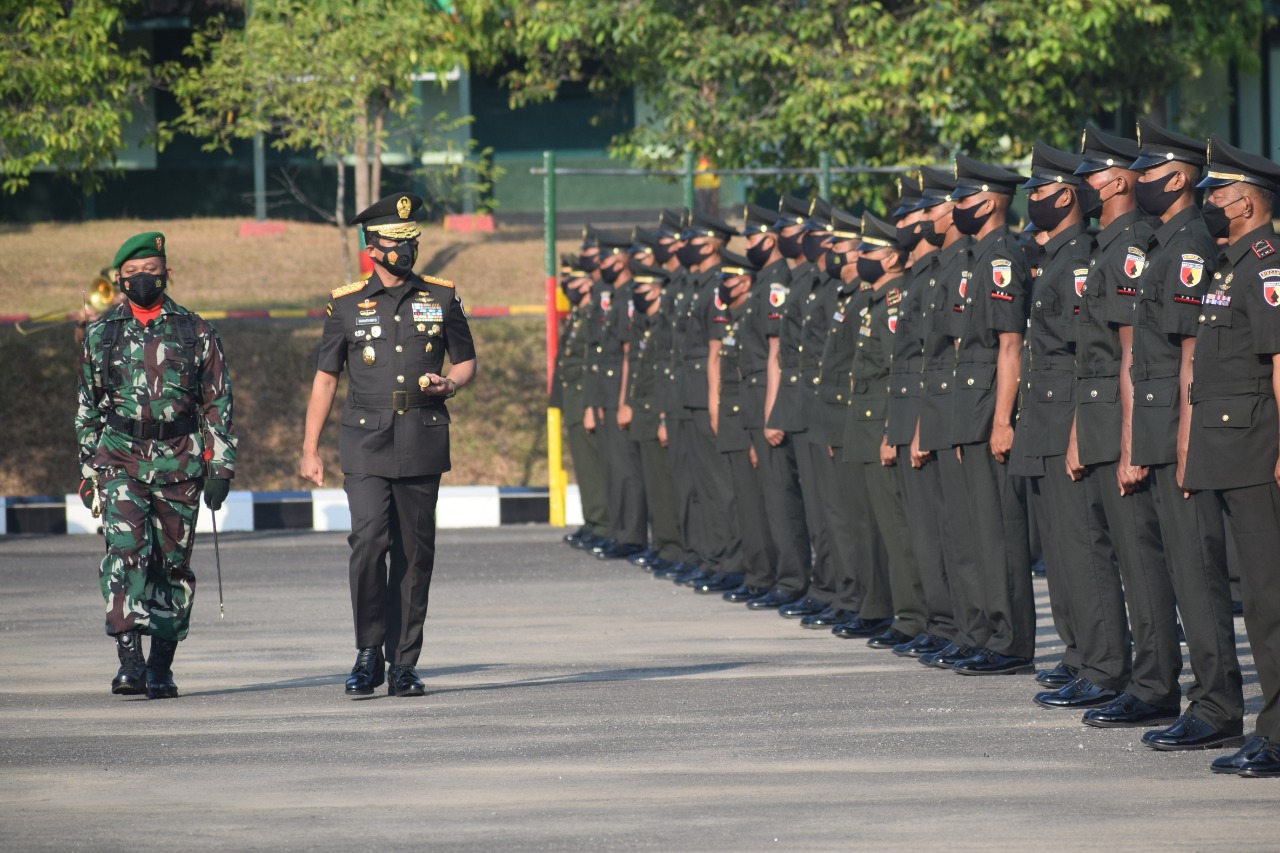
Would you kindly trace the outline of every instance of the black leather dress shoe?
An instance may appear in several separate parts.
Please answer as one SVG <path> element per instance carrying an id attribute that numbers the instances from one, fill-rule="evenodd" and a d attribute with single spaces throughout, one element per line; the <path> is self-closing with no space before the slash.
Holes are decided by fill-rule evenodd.
<path id="1" fill-rule="evenodd" d="M 642 552 L 645 546 L 638 544 L 632 544 L 618 543 L 612 547 L 596 553 L 597 559 L 606 560 L 625 559 Z"/>
<path id="2" fill-rule="evenodd" d="M 642 567 L 653 564 L 660 559 L 655 551 L 651 549 L 647 549 L 629 557 L 628 561 L 637 566 Z"/>
<path id="3" fill-rule="evenodd" d="M 694 591 L 700 594 L 722 593 L 736 588 L 742 585 L 743 581 L 742 575 L 738 573 L 729 573 L 713 572 L 703 582 L 693 587 Z"/>
<path id="4" fill-rule="evenodd" d="M 172 665 L 178 642 L 170 640 L 163 640 L 152 636 L 150 652 L 146 664 L 146 674 L 147 696 L 150 699 L 174 698 L 178 696 L 178 688 L 173 679 Z"/>
<path id="5" fill-rule="evenodd" d="M 1103 728 L 1143 727 L 1175 720 L 1178 715 L 1178 707 L 1158 707 L 1123 692 L 1108 704 L 1085 712 L 1081 721 L 1086 725 Z"/>
<path id="6" fill-rule="evenodd" d="M 747 602 L 748 609 L 755 610 L 770 610 L 775 609 L 798 602 L 803 598 L 803 593 L 797 592 L 791 592 L 779 589 L 773 589 L 762 595 Z"/>
<path id="7" fill-rule="evenodd" d="M 693 568 L 691 564 L 680 562 L 675 562 L 660 566 L 654 566 L 650 571 L 652 576 L 659 579 L 670 580 L 679 575 L 688 572 Z"/>
<path id="8" fill-rule="evenodd" d="M 598 538 L 595 544 L 592 545 L 589 550 L 593 554 L 598 554 L 614 547 L 618 544 L 615 540 L 607 538 Z"/>
<path id="9" fill-rule="evenodd" d="M 980 649 L 972 657 L 956 662 L 951 669 L 958 674 L 969 676 L 984 676 L 1030 674 L 1035 671 L 1031 659 L 1004 655 L 985 649 Z"/>
<path id="10" fill-rule="evenodd" d="M 1228 747 L 1237 748 L 1243 745 L 1245 739 L 1242 734 L 1231 734 L 1216 730 L 1196 717 L 1193 711 L 1186 711 L 1166 729 L 1149 731 L 1143 735 L 1142 743 L 1150 748 L 1162 751 L 1171 751 L 1213 749 Z"/>
<path id="11" fill-rule="evenodd" d="M 425 693 L 425 686 L 418 676 L 413 665 L 393 665 L 390 669 L 388 683 L 388 695 L 404 697 L 422 697 Z"/>
<path id="12" fill-rule="evenodd" d="M 1083 677 L 1079 677 L 1058 690 L 1037 693 L 1032 700 L 1041 707 L 1067 709 L 1091 708 L 1108 704 L 1120 695 L 1116 690 L 1102 687 Z"/>
<path id="13" fill-rule="evenodd" d="M 974 655 L 978 650 L 973 647 L 952 642 L 938 652 L 927 654 L 923 654 L 917 659 L 921 664 L 940 669 L 952 669 L 957 662 L 968 659 Z"/>
<path id="14" fill-rule="evenodd" d="M 1238 772 L 1239 776 L 1249 778 L 1271 778 L 1280 777 L 1280 745 L 1268 740 L 1265 746 L 1255 755 L 1243 763 Z"/>
<path id="15" fill-rule="evenodd" d="M 846 639 L 866 638 L 874 636 L 886 630 L 892 623 L 892 619 L 880 620 L 865 620 L 858 615 L 851 619 L 836 625 L 832 629 L 832 633 L 839 638 Z"/>
<path id="16" fill-rule="evenodd" d="M 111 693 L 118 695 L 138 695 L 146 692 L 146 663 L 141 648 L 141 633 L 136 630 L 116 635 L 117 652 L 120 666 L 116 675 L 111 682 Z"/>
<path id="17" fill-rule="evenodd" d="M 1231 603 L 1231 611 L 1233 616 L 1243 616 L 1244 612 L 1244 606 L 1242 602 L 1233 599 Z"/>
<path id="18" fill-rule="evenodd" d="M 749 586 L 744 583 L 740 586 L 723 594 L 723 599 L 733 603 L 744 603 L 764 595 L 770 591 L 766 588 Z"/>
<path id="19" fill-rule="evenodd" d="M 345 693 L 351 696 L 364 696 L 371 695 L 375 689 L 383 684 L 385 679 L 385 662 L 381 647 L 369 647 L 359 649 L 356 661 L 346 682 Z"/>
<path id="20" fill-rule="evenodd" d="M 867 645 L 872 648 L 879 649 L 892 649 L 909 642 L 913 639 L 901 631 L 891 628 L 871 638 L 867 641 Z"/>
<path id="21" fill-rule="evenodd" d="M 1060 663 L 1050 670 L 1040 670 L 1035 677 L 1035 681 L 1045 687 L 1055 689 L 1063 687 L 1075 680 L 1078 670 L 1064 663 Z"/>
<path id="22" fill-rule="evenodd" d="M 1031 565 L 1030 570 L 1033 577 L 1041 578 L 1046 576 L 1046 563 L 1042 560 L 1038 560 Z"/>
<path id="23" fill-rule="evenodd" d="M 778 611 L 779 615 L 785 618 L 799 618 L 820 613 L 825 609 L 826 605 L 810 597 L 806 596 L 800 600 L 780 607 Z"/>
<path id="24" fill-rule="evenodd" d="M 947 641 L 942 638 L 932 636 L 926 633 L 921 634 L 907 642 L 893 647 L 893 654 L 904 657 L 918 658 L 922 655 L 936 653 L 946 647 Z"/>
<path id="25" fill-rule="evenodd" d="M 684 586 L 695 587 L 709 579 L 713 573 L 700 566 L 692 566 L 687 570 L 679 574 L 671 576 L 673 583 Z"/>
<path id="26" fill-rule="evenodd" d="M 1255 734 L 1248 737 L 1242 747 L 1232 755 L 1217 757 L 1210 765 L 1212 772 L 1223 774 L 1236 774 L 1246 762 L 1257 756 L 1260 751 L 1271 742 L 1266 738 Z"/>
<path id="27" fill-rule="evenodd" d="M 832 606 L 828 606 L 818 614 L 804 617 L 800 621 L 801 627 L 815 629 L 829 629 L 856 616 L 856 613 Z"/>
<path id="28" fill-rule="evenodd" d="M 585 525 L 580 527 L 576 531 L 563 535 L 562 541 L 571 546 L 576 547 L 584 535 L 590 535 Z"/>

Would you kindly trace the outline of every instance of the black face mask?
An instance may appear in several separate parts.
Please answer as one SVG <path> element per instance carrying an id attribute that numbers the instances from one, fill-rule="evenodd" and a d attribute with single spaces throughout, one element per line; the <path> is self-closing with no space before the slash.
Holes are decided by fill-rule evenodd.
<path id="1" fill-rule="evenodd" d="M 945 235 L 936 231 L 933 221 L 925 221 L 919 222 L 919 227 L 921 238 L 933 246 L 940 248 L 944 241 Z"/>
<path id="2" fill-rule="evenodd" d="M 770 257 L 773 252 L 773 247 L 768 238 L 760 240 L 757 244 L 747 247 L 746 256 L 756 268 L 762 268 L 766 266 Z"/>
<path id="3" fill-rule="evenodd" d="M 1057 203 L 1064 193 L 1069 190 L 1066 186 L 1049 196 L 1036 199 L 1028 199 L 1027 205 L 1029 219 L 1040 229 L 1046 231 L 1054 231 L 1072 210 L 1072 206 L 1056 207 Z"/>
<path id="4" fill-rule="evenodd" d="M 598 255 L 591 255 L 581 254 L 579 257 L 579 268 L 585 272 L 590 273 L 595 271 L 599 265 Z"/>
<path id="5" fill-rule="evenodd" d="M 162 298 L 164 289 L 167 284 L 167 276 L 163 274 L 156 274 L 140 272 L 121 279 L 123 291 L 130 300 L 141 308 L 151 308 Z"/>
<path id="6" fill-rule="evenodd" d="M 816 264 L 825 251 L 824 245 L 827 235 L 826 231 L 806 231 L 801 238 L 802 253 L 808 262 Z"/>
<path id="7" fill-rule="evenodd" d="M 795 259 L 799 257 L 803 254 L 803 245 L 805 232 L 801 231 L 789 236 L 780 234 L 778 242 L 778 249 L 783 256 L 788 259 Z"/>
<path id="8" fill-rule="evenodd" d="M 899 228 L 899 240 L 904 250 L 908 252 L 913 252 L 920 242 L 923 236 L 922 229 L 922 223 L 918 222 L 906 229 Z"/>
<path id="9" fill-rule="evenodd" d="M 722 282 L 718 285 L 717 294 L 717 299 L 722 306 L 729 308 L 732 298 L 731 288 L 726 283 Z"/>
<path id="10" fill-rule="evenodd" d="M 564 293 L 571 306 L 578 306 L 586 297 L 589 290 L 580 290 L 574 287 L 570 287 L 567 281 L 563 286 Z"/>
<path id="11" fill-rule="evenodd" d="M 1138 181 L 1135 186 L 1135 199 L 1139 208 L 1150 216 L 1158 217 L 1162 216 L 1177 198 L 1183 193 L 1179 190 L 1173 191 L 1165 189 L 1176 173 L 1171 171 L 1163 180 L 1155 180 L 1148 182 Z"/>
<path id="12" fill-rule="evenodd" d="M 660 240 L 653 246 L 653 253 L 655 259 L 659 265 L 664 265 L 670 261 L 675 254 L 672 250 L 675 241 L 664 242 Z"/>
<path id="13" fill-rule="evenodd" d="M 691 269 L 695 267 L 707 258 L 710 254 L 710 246 L 706 244 L 698 245 L 694 244 L 690 241 L 680 248 L 677 254 L 681 264 L 687 268 Z M 709 250 L 704 253 L 704 249 Z"/>
<path id="14" fill-rule="evenodd" d="M 384 247 L 380 245 L 374 246 L 382 252 L 382 257 L 376 261 L 399 278 L 411 274 L 418 255 L 418 243 L 416 239 L 397 242 L 393 247 Z"/>
<path id="15" fill-rule="evenodd" d="M 1229 236 L 1229 225 L 1232 218 L 1225 213 L 1226 209 L 1244 198 L 1240 197 L 1223 206 L 1219 206 L 1211 202 L 1206 202 L 1202 208 L 1203 220 L 1212 238 L 1225 238 Z"/>
<path id="16" fill-rule="evenodd" d="M 873 260 L 865 256 L 859 256 L 856 262 L 857 277 L 861 280 L 869 284 L 873 284 L 880 280 L 885 274 L 885 271 L 882 260 Z"/>
<path id="17" fill-rule="evenodd" d="M 655 299 L 650 298 L 650 294 L 642 293 L 637 290 L 633 290 L 632 295 L 632 301 L 636 314 L 646 314 Z"/>
<path id="18" fill-rule="evenodd" d="M 968 208 L 955 207 L 953 211 L 953 222 L 956 228 L 961 234 L 974 235 L 978 233 L 990 217 L 992 213 L 978 214 L 977 210 L 984 205 L 981 202 Z"/>
<path id="19" fill-rule="evenodd" d="M 1077 191 L 1077 197 L 1083 215 L 1087 218 L 1097 218 L 1100 214 L 1102 202 L 1099 191 L 1083 180 Z"/>
<path id="20" fill-rule="evenodd" d="M 847 254 L 828 249 L 825 254 L 826 262 L 825 267 L 828 274 L 833 277 L 839 277 L 842 269 L 848 264 Z"/>
<path id="21" fill-rule="evenodd" d="M 601 279 L 608 284 L 614 284 L 621 273 L 622 268 L 619 266 L 607 266 L 601 265 L 599 268 Z"/>

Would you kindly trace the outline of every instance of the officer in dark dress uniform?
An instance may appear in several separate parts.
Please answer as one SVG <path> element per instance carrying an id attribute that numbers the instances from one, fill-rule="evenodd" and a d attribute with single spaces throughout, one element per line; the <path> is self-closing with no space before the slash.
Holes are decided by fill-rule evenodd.
<path id="1" fill-rule="evenodd" d="M 977 585 L 981 590 L 976 654 L 953 665 L 954 671 L 967 675 L 1015 674 L 1033 671 L 1035 613 L 1031 585 L 1027 525 L 1020 478 L 1010 477 L 1007 461 L 1012 442 L 1022 344 L 1026 325 L 1029 276 L 1025 258 L 1005 224 L 1010 198 L 1024 178 L 1007 170 L 960 155 L 956 158 L 953 220 L 958 230 L 974 237 L 960 287 L 951 293 L 950 336 L 957 341 L 950 443 L 960 449 L 960 489 L 944 484 L 948 501 L 968 501 L 971 525 L 951 529 L 977 567 Z"/>
<path id="2" fill-rule="evenodd" d="M 1224 252 L 1202 301 L 1192 385 L 1187 391 L 1192 403 L 1190 434 L 1181 478 L 1184 489 L 1203 490 L 1216 497 L 1225 512 L 1239 551 L 1245 623 L 1264 701 L 1255 721 L 1255 732 L 1235 754 L 1214 760 L 1212 770 L 1248 777 L 1280 777 L 1280 584 L 1276 583 L 1275 560 L 1280 551 L 1280 457 L 1278 450 L 1280 381 L 1280 239 L 1272 225 L 1275 199 L 1280 189 L 1280 167 L 1266 159 L 1231 146 L 1214 137 L 1208 147 L 1208 175 L 1198 186 L 1207 189 L 1203 221 Z"/>
<path id="3" fill-rule="evenodd" d="M 1137 125 L 1141 154 L 1130 167 L 1140 174 L 1134 193 L 1140 208 L 1160 221 L 1148 248 L 1134 309 L 1133 352 L 1134 402 L 1132 436 L 1133 463 L 1148 469 L 1177 612 L 1184 630 L 1194 680 L 1188 689 L 1188 709 L 1169 729 L 1144 735 L 1144 743 L 1160 751 L 1220 747 L 1241 735 L 1243 721 L 1242 679 L 1236 655 L 1223 518 L 1219 503 L 1207 492 L 1185 500 L 1177 477 L 1179 457 L 1184 456 L 1191 409 L 1185 389 L 1190 380 L 1202 295 L 1207 291 L 1216 262 L 1216 249 L 1195 202 L 1195 186 L 1206 160 L 1199 141 L 1143 121 Z M 1183 660 L 1175 645 L 1165 683 L 1166 693 L 1155 704 L 1177 711 L 1182 694 L 1177 680 Z M 1156 636 L 1161 643 L 1176 644 L 1177 638 L 1165 632 Z"/>
<path id="4" fill-rule="evenodd" d="M 852 370 L 852 388 L 845 428 L 844 459 L 857 469 L 850 483 L 862 489 L 876 538 L 883 543 L 891 602 L 891 623 L 868 640 L 869 647 L 887 649 L 907 643 L 925 631 L 926 617 L 923 590 L 906 519 L 899 477 L 895 469 L 898 454 L 887 438 L 887 420 L 890 398 L 890 367 L 902 304 L 907 295 L 907 280 L 904 276 L 907 253 L 896 227 L 872 215 L 864 213 L 856 268 L 858 279 L 869 288 L 865 311 L 859 318 Z M 837 636 L 849 633 L 849 625 L 837 627 Z"/>
<path id="5" fill-rule="evenodd" d="M 893 650 L 898 656 L 915 657 L 940 651 L 954 639 L 956 631 L 948 582 L 944 543 L 948 538 L 938 464 L 913 464 L 912 449 L 919 421 L 923 360 L 923 306 L 932 282 L 936 288 L 939 254 L 937 245 L 924 238 L 929 209 L 944 203 L 951 186 L 924 188 L 919 174 L 901 179 L 899 204 L 894 212 L 900 243 L 910 251 L 904 296 L 898 308 L 889 379 L 890 396 L 886 429 L 888 443 L 896 448 L 898 477 L 926 618 L 925 630 L 907 642 L 896 645 Z"/>
<path id="6" fill-rule="evenodd" d="M 347 695 L 369 695 L 385 681 L 383 644 L 391 661 L 389 691 L 392 695 L 422 696 L 425 689 L 415 670 L 421 650 L 435 550 L 435 511 L 442 473 L 449 470 L 449 413 L 443 402 L 475 377 L 475 349 L 462 303 L 452 282 L 413 274 L 419 231 L 413 219 L 424 203 L 412 193 L 396 193 L 375 203 L 351 220 L 365 228 L 368 255 L 377 263 L 372 277 L 335 289 L 329 304 L 306 421 L 301 474 L 313 483 L 323 485 L 323 468 L 316 448 L 335 395 L 340 371 L 348 371 L 348 397 L 343 413 L 339 446 L 352 522 L 350 580 L 358 657 L 346 684 Z M 452 366 L 447 377 L 441 375 L 447 354 Z"/>
<path id="7" fill-rule="evenodd" d="M 1028 478 L 1028 501 L 1043 520 L 1043 544 L 1054 623 L 1067 648 L 1064 659 L 1076 676 L 1061 688 L 1036 695 L 1036 703 L 1050 708 L 1081 708 L 1107 704 L 1128 684 L 1130 673 L 1129 637 L 1121 587 L 1102 503 L 1083 481 L 1068 476 L 1065 461 L 1075 416 L 1075 324 L 1094 246 L 1079 199 L 1082 178 L 1075 173 L 1083 158 L 1036 142 L 1028 182 L 1028 212 L 1042 242 L 1043 255 L 1035 267 L 1030 300 L 1030 316 L 1022 363 L 1022 405 L 1009 464 L 1012 473 Z"/>

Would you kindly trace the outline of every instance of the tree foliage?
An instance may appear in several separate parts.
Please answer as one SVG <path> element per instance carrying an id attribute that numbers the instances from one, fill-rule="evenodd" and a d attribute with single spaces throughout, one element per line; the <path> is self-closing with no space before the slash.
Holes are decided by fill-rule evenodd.
<path id="1" fill-rule="evenodd" d="M 514 68 L 505 77 L 515 105 L 554 97 L 563 81 L 586 80 L 598 94 L 634 86 L 652 108 L 653 120 L 614 140 L 614 153 L 625 159 L 670 165 L 672 154 L 688 147 L 726 167 L 813 165 L 824 150 L 839 164 L 893 165 L 944 160 L 957 151 L 1005 160 L 1026 155 L 1037 138 L 1065 147 L 1076 145 L 1083 121 L 1119 108 L 1163 118 L 1164 97 L 1177 82 L 1201 76 L 1206 64 L 1254 63 L 1262 24 L 1261 0 L 933 0 L 929 2 L 834 0 L 776 0 L 767 4 L 732 0 L 537 0 L 507 5 L 493 53 Z"/>
<path id="2" fill-rule="evenodd" d="M 71 4 L 53 0 L 0 0 L 0 83 L 0 187 L 10 195 L 27 186 L 32 170 L 48 166 L 73 177 L 89 190 L 101 185 L 100 169 L 112 167 L 124 144 L 124 130 L 149 83 L 141 50 L 123 51 L 117 41 L 123 25 L 122 6 L 127 4 L 110 0 L 78 0 Z"/>

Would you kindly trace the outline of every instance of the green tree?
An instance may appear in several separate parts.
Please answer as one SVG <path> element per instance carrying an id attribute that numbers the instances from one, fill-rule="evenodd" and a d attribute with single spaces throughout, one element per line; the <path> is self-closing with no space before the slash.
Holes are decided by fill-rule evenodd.
<path id="1" fill-rule="evenodd" d="M 149 83 L 142 50 L 123 51 L 117 41 L 123 25 L 122 3 L 109 0 L 77 0 L 73 3 L 54 0 L 0 0 L 0 93 L 0 188 L 12 195 L 28 185 L 32 170 L 49 167 L 72 177 L 89 191 L 102 185 L 101 169 L 111 168 L 124 144 L 124 130 Z"/>
<path id="2" fill-rule="evenodd" d="M 361 209 L 381 194 L 382 154 L 389 146 L 388 117 L 404 117 L 419 103 L 413 92 L 413 80 L 433 71 L 442 86 L 448 72 L 466 62 L 473 33 L 464 19 L 433 4 L 403 0 L 256 0 L 242 22 L 219 16 L 194 34 L 183 63 L 169 65 L 163 72 L 182 112 L 164 131 L 188 133 L 207 140 L 205 148 L 227 148 L 232 141 L 267 134 L 278 149 L 309 152 L 337 166 L 338 189 L 331 219 L 345 235 L 345 159 L 351 157 L 355 165 L 355 206 Z M 424 139 L 400 140 L 410 154 L 428 143 Z M 352 269 L 347 240 L 342 239 L 348 275 Z"/>
<path id="3" fill-rule="evenodd" d="M 675 153 L 688 147 L 726 167 L 813 165 L 828 150 L 837 164 L 896 165 L 947 160 L 956 150 L 1007 161 L 1026 155 L 1037 137 L 1066 148 L 1077 144 L 1082 123 L 1090 117 L 1122 108 L 1163 118 L 1164 97 L 1177 82 L 1200 76 L 1206 64 L 1254 63 L 1263 20 L 1261 0 L 934 0 L 930 2 L 834 0 L 778 0 L 767 4 L 735 0 L 537 0 L 506 5 L 489 61 L 512 68 L 505 75 L 514 106 L 555 96 L 562 81 L 584 80 L 601 95 L 632 86 L 648 103 L 653 119 L 614 140 L 613 154 L 635 162 L 669 165 Z"/>

